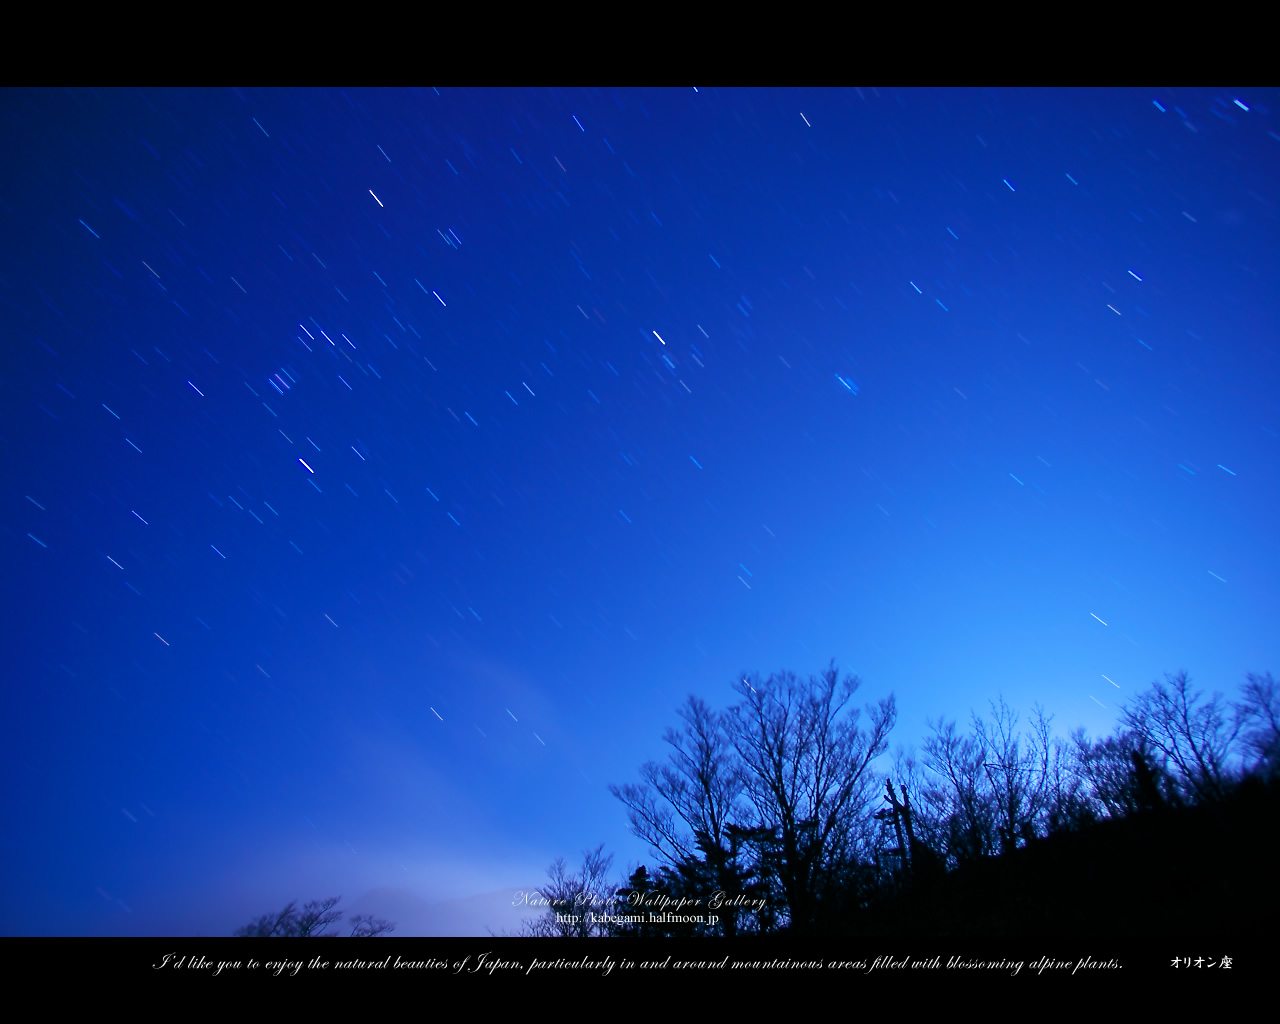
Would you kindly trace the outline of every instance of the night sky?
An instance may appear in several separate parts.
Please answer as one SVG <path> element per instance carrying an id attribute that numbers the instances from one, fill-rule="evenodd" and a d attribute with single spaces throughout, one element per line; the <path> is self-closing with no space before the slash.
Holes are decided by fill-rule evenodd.
<path id="1" fill-rule="evenodd" d="M 290 900 L 339 895 L 399 919 L 399 934 L 510 929 L 512 893 L 539 884 L 550 861 L 605 843 L 619 871 L 647 860 L 608 784 L 634 782 L 690 692 L 724 708 L 742 672 L 818 672 L 831 660 L 864 680 L 859 702 L 897 694 L 895 745 L 919 744 L 934 716 L 964 719 L 1001 693 L 1026 716 L 1038 700 L 1066 732 L 1112 733 L 1121 701 L 1170 671 L 1231 694 L 1249 671 L 1280 670 L 1277 157 L 1276 91 L 1040 90 L 436 89 L 13 90 L 2 95 L 4 605 L 4 934 L 223 934 Z"/>

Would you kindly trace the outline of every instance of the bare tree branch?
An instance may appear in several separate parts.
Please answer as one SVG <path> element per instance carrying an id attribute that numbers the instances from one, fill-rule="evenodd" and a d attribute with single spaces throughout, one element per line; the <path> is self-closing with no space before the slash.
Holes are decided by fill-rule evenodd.
<path id="1" fill-rule="evenodd" d="M 300 911 L 294 901 L 288 904 L 277 914 L 268 914 L 232 933 L 238 937 L 336 937 L 339 932 L 327 930 L 341 921 L 344 913 L 336 908 L 341 896 L 307 903 Z M 365 915 L 357 915 L 351 919 L 352 929 L 350 936 L 370 937 L 386 934 L 394 929 L 395 925 L 383 919 Z"/>
<path id="2" fill-rule="evenodd" d="M 1156 682 L 1122 710 L 1122 723 L 1164 760 L 1184 796 L 1195 801 L 1216 800 L 1223 795 L 1231 778 L 1229 759 L 1243 724 L 1238 714 L 1228 722 L 1225 703 L 1219 693 L 1202 703 L 1202 691 L 1193 692 L 1187 674 L 1167 675 L 1164 683 Z"/>
<path id="3" fill-rule="evenodd" d="M 1274 777 L 1280 773 L 1280 693 L 1269 672 L 1264 675 L 1249 673 L 1246 678 L 1243 702 L 1237 707 L 1237 718 L 1242 730 L 1241 738 L 1251 760 L 1250 769 L 1265 777 Z"/>
<path id="4" fill-rule="evenodd" d="M 793 927 L 804 928 L 812 923 L 822 891 L 845 869 L 860 836 L 870 834 L 870 818 L 877 782 L 870 764 L 887 749 L 887 737 L 897 718 L 893 696 L 867 708 L 868 729 L 859 728 L 860 711 L 849 706 L 861 682 L 852 675 L 841 680 L 833 662 L 821 675 L 802 682 L 791 672 L 778 673 L 763 681 L 744 678 L 736 688 L 743 700 L 729 710 L 728 725 L 735 749 L 745 765 L 744 784 L 761 822 L 777 830 L 780 855 L 775 869 L 789 908 Z"/>
<path id="5" fill-rule="evenodd" d="M 699 832 L 709 835 L 715 843 L 724 845 L 727 825 L 739 815 L 744 787 L 740 769 L 725 732 L 723 719 L 698 698 L 691 696 L 678 713 L 687 727 L 682 730 L 668 729 L 665 739 L 672 749 L 667 766 L 649 762 L 640 769 L 644 785 L 609 786 L 611 793 L 628 807 L 632 832 L 652 847 L 673 868 L 697 856 Z"/>

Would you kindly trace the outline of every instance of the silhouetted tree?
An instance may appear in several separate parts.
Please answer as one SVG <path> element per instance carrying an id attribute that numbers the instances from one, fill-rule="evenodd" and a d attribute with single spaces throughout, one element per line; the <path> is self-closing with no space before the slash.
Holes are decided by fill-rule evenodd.
<path id="1" fill-rule="evenodd" d="M 943 861 L 922 835 L 917 834 L 919 820 L 911 805 L 909 785 L 903 783 L 900 797 L 891 777 L 885 780 L 885 800 L 888 805 L 873 816 L 884 823 L 886 837 L 894 841 L 894 845 L 884 851 L 882 842 L 879 852 L 887 855 L 887 859 L 880 862 L 888 871 L 889 878 L 880 880 L 885 890 L 892 890 L 910 881 L 931 879 L 946 868 Z M 909 775 L 915 763 L 907 758 L 906 768 Z M 899 769 L 903 767 L 903 759 L 900 754 Z"/>
<path id="2" fill-rule="evenodd" d="M 233 933 L 236 937 L 338 937 L 342 931 L 328 929 L 341 923 L 343 911 L 335 909 L 341 897 L 331 897 L 324 900 L 309 902 L 299 910 L 294 902 L 289 902 L 281 912 L 264 915 Z M 356 915 L 347 922 L 351 929 L 347 937 L 374 937 L 391 932 L 396 925 L 383 919 L 367 915 Z"/>
<path id="3" fill-rule="evenodd" d="M 692 695 L 678 712 L 686 728 L 667 730 L 664 740 L 672 748 L 667 764 L 647 763 L 641 768 L 642 785 L 610 786 L 610 792 L 627 806 L 632 833 L 646 841 L 663 860 L 668 884 L 686 898 L 706 900 L 716 891 L 738 896 L 754 870 L 739 860 L 746 848 L 730 834 L 734 820 L 751 812 L 744 800 L 742 765 L 727 736 L 724 717 Z M 735 935 L 741 910 L 725 910 L 719 925 L 725 935 Z"/>
<path id="4" fill-rule="evenodd" d="M 1251 673 L 1247 675 L 1242 702 L 1238 707 L 1238 717 L 1243 727 L 1241 738 L 1249 759 L 1248 770 L 1267 779 L 1273 779 L 1280 775 L 1280 693 L 1269 672 L 1263 675 Z"/>
<path id="5" fill-rule="evenodd" d="M 986 770 L 987 750 L 982 738 L 960 734 L 956 721 L 944 722 L 940 717 L 937 722 L 929 722 L 932 733 L 923 743 L 923 764 L 928 781 L 922 795 L 932 820 L 932 831 L 937 835 L 940 850 L 951 868 L 996 853 L 996 825 L 992 794 Z"/>
<path id="6" fill-rule="evenodd" d="M 661 869 L 652 877 L 644 865 L 640 865 L 629 878 L 626 886 L 618 890 L 617 916 L 641 919 L 621 924 L 616 931 L 618 936 L 647 938 L 662 937 L 689 937 L 695 934 L 695 926 L 687 922 L 672 922 L 660 920 L 672 905 L 663 899 L 673 901 L 680 895 L 678 881 L 669 869 Z"/>
<path id="7" fill-rule="evenodd" d="M 1023 737 L 1018 731 L 1018 717 L 1001 696 L 991 703 L 992 718 L 988 722 L 974 715 L 974 726 L 979 742 L 986 751 L 984 766 L 991 793 L 991 804 L 1002 853 L 1010 853 L 1028 834 L 1034 834 L 1035 825 L 1046 802 L 1046 785 L 1052 745 L 1050 735 L 1051 718 L 1037 705 L 1029 736 Z"/>
<path id="8" fill-rule="evenodd" d="M 539 917 L 525 921 L 517 935 L 534 937 L 587 938 L 611 936 L 616 929 L 608 919 L 619 912 L 618 885 L 607 878 L 614 856 L 605 854 L 603 843 L 594 850 L 584 852 L 582 866 L 572 873 L 560 857 L 548 869 L 548 882 L 533 895 L 546 901 L 546 908 Z"/>
<path id="9" fill-rule="evenodd" d="M 869 710 L 869 728 L 858 728 L 859 713 L 848 705 L 859 684 L 855 677 L 840 679 L 833 663 L 823 675 L 803 682 L 790 673 L 743 680 L 736 688 L 743 699 L 721 715 L 693 696 L 679 712 L 686 728 L 668 731 L 665 739 L 672 749 L 667 765 L 643 765 L 641 785 L 610 786 L 612 793 L 628 807 L 632 832 L 649 844 L 664 861 L 665 877 L 673 887 L 705 900 L 716 891 L 763 902 L 764 910 L 724 912 L 719 925 L 723 935 L 787 925 L 803 930 L 812 926 L 821 908 L 833 905 L 860 843 L 869 836 L 867 805 L 875 784 L 870 762 L 882 753 L 896 714 L 892 696 Z"/>
<path id="10" fill-rule="evenodd" d="M 834 662 L 820 675 L 803 681 L 790 672 L 773 674 L 766 680 L 744 678 L 735 688 L 744 699 L 728 711 L 727 728 L 744 767 L 743 780 L 750 800 L 762 824 L 776 828 L 779 857 L 773 867 L 786 902 L 790 928 L 798 932 L 812 931 L 819 918 L 823 901 L 847 866 L 856 861 L 860 841 L 871 837 L 870 812 L 877 783 L 871 763 L 887 749 L 887 737 L 897 718 L 893 696 L 868 709 L 868 729 L 858 727 L 859 711 L 849 705 L 861 682 L 852 675 L 841 680 Z"/>
<path id="11" fill-rule="evenodd" d="M 670 868 L 698 858 L 698 834 L 705 834 L 715 846 L 725 846 L 728 825 L 746 811 L 742 801 L 744 787 L 741 768 L 725 730 L 724 717 L 710 709 L 702 700 L 691 695 L 678 713 L 686 728 L 668 729 L 663 739 L 672 748 L 667 764 L 647 763 L 640 769 L 642 785 L 609 786 L 611 793 L 626 805 L 632 832 L 651 846 Z"/>
<path id="12" fill-rule="evenodd" d="M 1084 784 L 1087 799 L 1096 816 L 1119 818 L 1135 812 L 1140 809 L 1132 773 L 1133 736 L 1126 732 L 1094 741 L 1089 739 L 1081 726 L 1071 734 L 1076 772 Z"/>
<path id="13" fill-rule="evenodd" d="M 730 844 L 729 867 L 731 882 L 737 889 L 725 889 L 731 895 L 740 894 L 756 905 L 741 918 L 731 914 L 725 919 L 739 932 L 769 934 L 777 930 L 788 915 L 785 896 L 779 886 L 778 862 L 781 855 L 778 830 L 770 826 L 750 826 L 731 825 L 727 828 Z"/>
<path id="14" fill-rule="evenodd" d="M 1164 683 L 1157 681 L 1122 709 L 1122 722 L 1148 752 L 1155 755 L 1156 766 L 1169 771 L 1182 795 L 1193 802 L 1216 800 L 1224 795 L 1232 779 L 1229 762 L 1233 746 L 1243 724 L 1238 712 L 1230 716 L 1228 706 L 1219 693 L 1202 703 L 1202 691 L 1193 692 L 1187 674 L 1182 672 L 1167 676 Z"/>
<path id="15" fill-rule="evenodd" d="M 1046 771 L 1043 828 L 1046 835 L 1064 831 L 1077 831 L 1098 822 L 1099 815 L 1085 778 L 1080 770 L 1073 743 L 1055 736 Z"/>
<path id="16" fill-rule="evenodd" d="M 1149 811 L 1163 808 L 1166 804 L 1158 785 L 1156 775 L 1143 752 L 1135 748 L 1130 751 L 1133 768 L 1133 787 L 1136 792 L 1139 811 Z"/>
<path id="17" fill-rule="evenodd" d="M 941 826 L 941 817 L 930 808 L 926 792 L 933 782 L 912 750 L 901 748 L 896 752 L 890 779 L 902 794 L 901 803 L 907 804 L 914 792 L 916 799 L 910 806 L 910 831 L 904 831 L 908 846 L 905 852 L 909 864 L 914 853 L 919 853 L 922 864 L 928 869 L 938 865 L 944 872 L 946 867 L 946 844 Z M 887 889 L 894 889 L 903 882 L 901 871 L 903 856 L 893 815 L 897 797 L 885 795 L 888 806 L 875 816 L 882 822 L 881 834 L 875 849 L 875 859 Z"/>

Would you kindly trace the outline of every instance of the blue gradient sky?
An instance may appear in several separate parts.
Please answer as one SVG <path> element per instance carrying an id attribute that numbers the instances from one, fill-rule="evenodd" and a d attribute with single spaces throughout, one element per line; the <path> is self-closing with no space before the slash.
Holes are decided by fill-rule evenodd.
<path id="1" fill-rule="evenodd" d="M 537 885 L 549 860 L 606 842 L 621 867 L 648 859 L 605 786 L 634 780 L 689 692 L 724 707 L 741 671 L 818 671 L 830 658 L 864 678 L 864 699 L 898 695 L 897 744 L 919 743 L 929 716 L 965 717 L 1000 692 L 1023 711 L 1042 701 L 1061 730 L 1112 731 L 1120 700 L 1170 670 L 1231 692 L 1249 671 L 1278 670 L 1278 601 L 1277 96 L 1273 90 L 453 90 L 8 91 L 0 101 L 8 155 L 2 170 L 4 533 L 11 661 L 3 696 L 5 934 L 223 934 L 290 899 L 400 888 L 431 904 Z M 474 930 L 510 926 L 475 910 Z"/>

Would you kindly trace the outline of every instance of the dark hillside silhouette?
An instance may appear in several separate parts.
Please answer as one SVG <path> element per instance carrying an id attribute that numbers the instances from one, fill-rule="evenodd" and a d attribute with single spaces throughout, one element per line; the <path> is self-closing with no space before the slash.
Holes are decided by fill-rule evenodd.
<path id="1" fill-rule="evenodd" d="M 885 898 L 846 920 L 842 934 L 992 936 L 1004 935 L 1213 936 L 1235 939 L 1273 937 L 1280 904 L 1280 880 L 1275 869 L 1276 824 L 1280 819 L 1280 786 L 1254 779 L 1218 802 L 1197 806 L 1150 811 L 1104 820 L 1081 830 L 1059 832 L 999 858 L 987 858 Z"/>
<path id="2" fill-rule="evenodd" d="M 840 679 L 834 665 L 805 682 L 790 673 L 744 678 L 734 686 L 741 700 L 720 714 L 693 696 L 679 712 L 687 728 L 668 732 L 669 763 L 642 766 L 642 784 L 610 787 L 628 808 L 633 833 L 648 842 L 660 862 L 653 872 L 641 864 L 623 883 L 604 884 L 609 859 L 597 848 L 573 876 L 557 861 L 548 890 L 561 910 L 527 926 L 525 934 L 654 937 L 784 935 L 1269 935 L 1280 910 L 1280 878 L 1274 869 L 1276 825 L 1280 817 L 1280 702 L 1272 677 L 1250 674 L 1238 703 L 1193 689 L 1185 672 L 1154 683 L 1123 708 L 1119 734 L 1093 741 L 1078 729 L 1067 739 L 1052 737 L 1050 717 L 1037 707 L 1026 729 L 1001 697 L 963 733 L 955 721 L 933 721 L 919 757 L 900 750 L 888 775 L 874 767 L 896 718 L 892 696 L 866 709 L 865 727 L 851 702 L 858 680 Z M 586 889 L 607 894 L 600 908 L 629 918 L 606 926 L 562 915 Z M 640 912 L 681 901 L 698 920 L 660 920 Z M 705 902 L 718 892 L 731 903 L 711 914 Z"/>

